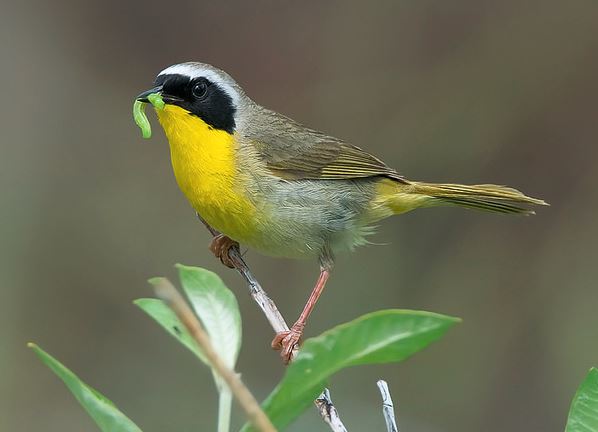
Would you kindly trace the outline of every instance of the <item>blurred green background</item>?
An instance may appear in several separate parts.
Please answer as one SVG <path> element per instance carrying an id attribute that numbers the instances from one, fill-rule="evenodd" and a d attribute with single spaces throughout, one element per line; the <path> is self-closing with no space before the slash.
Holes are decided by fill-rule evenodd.
<path id="1" fill-rule="evenodd" d="M 173 181 L 166 141 L 153 116 L 154 138 L 145 142 L 131 119 L 132 100 L 166 65 L 187 60 L 207 61 L 228 71 L 257 102 L 372 151 L 409 178 L 432 181 L 487 182 L 512 185 L 552 203 L 535 217 L 509 217 L 450 209 L 422 210 L 383 222 L 373 245 L 342 257 L 306 331 L 308 336 L 372 310 L 397 307 L 429 310 L 463 317 L 463 323 L 426 351 L 403 364 L 353 369 L 336 376 L 331 384 L 333 398 L 350 431 L 384 430 L 376 378 L 389 380 L 403 431 L 447 431 L 562 430 L 574 390 L 591 365 L 598 365 L 597 165 L 598 111 L 598 4 L 594 0 L 552 1 L 431 0 L 374 2 L 246 2 L 48 1 L 3 2 L 0 23 L 2 102 L 0 106 L 1 275 L 0 328 L 0 431 L 95 431 L 95 427 L 59 382 L 24 345 L 34 340 L 114 401 L 146 431 L 215 431 L 216 399 L 210 372 L 131 304 L 132 299 L 152 295 L 145 279 L 161 274 L 175 279 L 174 262 L 207 267 L 218 272 L 238 295 L 244 322 L 244 341 L 238 369 L 260 400 L 271 390 L 284 371 L 276 354 L 268 348 L 273 334 L 237 274 L 223 267 L 207 252 L 208 236 Z M 249 251 L 246 259 L 289 321 L 295 320 L 317 275 L 317 263 L 269 259 Z M 297 431 L 328 430 L 311 409 L 290 430 Z"/>

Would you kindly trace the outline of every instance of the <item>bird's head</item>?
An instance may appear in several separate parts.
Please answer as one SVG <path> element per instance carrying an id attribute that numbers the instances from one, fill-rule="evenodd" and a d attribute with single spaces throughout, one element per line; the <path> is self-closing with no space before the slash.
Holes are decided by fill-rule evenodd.
<path id="1" fill-rule="evenodd" d="M 159 93 L 166 106 L 166 110 L 180 113 L 182 108 L 186 114 L 199 117 L 211 128 L 225 131 L 232 134 L 237 126 L 237 113 L 245 97 L 243 90 L 227 73 L 210 65 L 196 62 L 189 62 L 172 65 L 159 73 L 154 83 L 154 87 L 137 96 L 137 101 L 148 102 L 148 96 L 154 93 Z"/>

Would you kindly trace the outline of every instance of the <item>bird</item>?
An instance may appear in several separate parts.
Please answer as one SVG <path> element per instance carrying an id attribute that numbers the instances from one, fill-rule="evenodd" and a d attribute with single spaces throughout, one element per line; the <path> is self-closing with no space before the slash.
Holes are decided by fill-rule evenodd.
<path id="1" fill-rule="evenodd" d="M 530 197 L 513 188 L 491 184 L 466 185 L 447 183 L 432 183 L 409 180 L 375 156 L 348 142 L 313 129 L 254 102 L 231 76 L 219 68 L 201 62 L 184 62 L 167 67 L 158 74 L 151 88 L 135 97 L 136 102 L 148 103 L 153 95 L 158 95 L 164 103 L 153 107 L 169 143 L 172 168 L 179 187 L 199 216 L 220 234 L 213 238 L 210 249 L 227 267 L 234 267 L 227 252 L 240 244 L 269 256 L 292 258 L 310 258 L 319 260 L 320 273 L 300 316 L 289 330 L 276 334 L 271 346 L 279 351 L 285 363 L 290 361 L 293 350 L 302 337 L 307 321 L 330 276 L 337 254 L 368 243 L 367 237 L 374 232 L 374 224 L 383 219 L 419 208 L 443 206 L 455 206 L 500 213 L 529 215 L 535 213 L 528 208 L 533 205 L 547 205 L 543 200 Z"/>

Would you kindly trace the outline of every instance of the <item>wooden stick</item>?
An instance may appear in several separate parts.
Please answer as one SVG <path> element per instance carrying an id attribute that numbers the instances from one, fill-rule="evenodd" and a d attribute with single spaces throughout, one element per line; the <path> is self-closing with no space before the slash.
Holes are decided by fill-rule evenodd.
<path id="1" fill-rule="evenodd" d="M 161 299 L 170 307 L 187 329 L 196 342 L 203 351 L 210 364 L 225 382 L 245 412 L 249 420 L 260 432 L 276 432 L 276 429 L 263 411 L 255 398 L 241 380 L 239 376 L 225 364 L 212 346 L 209 336 L 187 303 L 170 282 L 164 278 L 158 278 L 153 284 L 157 296 Z"/>

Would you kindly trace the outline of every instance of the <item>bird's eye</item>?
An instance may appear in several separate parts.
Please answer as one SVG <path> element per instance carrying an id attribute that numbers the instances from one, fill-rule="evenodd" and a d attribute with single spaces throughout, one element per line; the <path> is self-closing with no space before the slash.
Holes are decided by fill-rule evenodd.
<path id="1" fill-rule="evenodd" d="M 192 87 L 192 91 L 193 95 L 197 98 L 202 98 L 206 95 L 208 87 L 207 83 L 203 80 L 198 82 Z"/>

